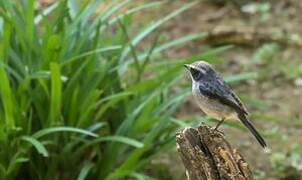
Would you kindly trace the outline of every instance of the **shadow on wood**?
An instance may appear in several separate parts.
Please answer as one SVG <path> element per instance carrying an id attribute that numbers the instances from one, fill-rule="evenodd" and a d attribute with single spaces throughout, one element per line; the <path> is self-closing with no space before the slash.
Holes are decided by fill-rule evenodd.
<path id="1" fill-rule="evenodd" d="M 230 145 L 224 138 L 223 134 L 210 128 L 211 127 L 204 125 L 200 125 L 197 129 L 191 128 L 186 128 L 177 134 L 176 139 L 177 144 L 177 148 L 179 152 L 184 165 L 186 169 L 186 173 L 189 180 L 215 180 L 219 179 L 234 180 L 249 180 L 253 179 L 251 170 L 248 165 L 244 159 L 240 154 L 238 150 L 232 149 Z"/>

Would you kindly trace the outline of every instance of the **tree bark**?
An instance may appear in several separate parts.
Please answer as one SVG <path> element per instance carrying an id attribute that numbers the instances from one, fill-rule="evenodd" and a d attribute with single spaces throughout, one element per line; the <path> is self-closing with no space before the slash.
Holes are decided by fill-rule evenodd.
<path id="1" fill-rule="evenodd" d="M 186 128 L 177 134 L 176 139 L 178 152 L 179 152 L 184 165 L 186 169 L 186 173 L 189 180 L 217 180 L 221 179 L 230 180 L 249 180 L 253 179 L 252 173 L 248 165 L 244 159 L 241 155 L 238 150 L 232 148 L 228 142 L 224 139 L 224 135 L 221 133 L 212 129 L 208 126 L 204 125 L 200 125 L 197 129 L 191 128 Z"/>

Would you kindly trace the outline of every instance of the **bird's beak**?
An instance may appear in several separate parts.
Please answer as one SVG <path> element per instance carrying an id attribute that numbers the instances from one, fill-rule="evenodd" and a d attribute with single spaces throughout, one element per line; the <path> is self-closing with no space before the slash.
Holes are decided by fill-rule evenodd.
<path id="1" fill-rule="evenodd" d="M 190 70 L 190 65 L 186 64 L 184 64 L 184 67 L 188 70 Z"/>

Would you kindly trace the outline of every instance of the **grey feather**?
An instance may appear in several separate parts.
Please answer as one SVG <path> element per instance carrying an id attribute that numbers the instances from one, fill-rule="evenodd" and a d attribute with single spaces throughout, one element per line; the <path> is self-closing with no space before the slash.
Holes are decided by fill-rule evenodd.
<path id="1" fill-rule="evenodd" d="M 230 87 L 225 84 L 226 83 L 221 84 L 221 80 L 223 83 L 223 81 L 224 80 L 215 78 L 209 81 L 210 82 L 204 81 L 205 82 L 199 84 L 199 89 L 201 94 L 205 94 L 204 95 L 209 97 L 210 98 L 215 99 L 228 106 L 232 108 L 238 113 L 242 113 L 247 115 L 248 113 L 246 110 L 246 109 L 242 104 L 240 100 L 231 89 Z"/>
<path id="2" fill-rule="evenodd" d="M 248 118 L 248 113 L 246 108 L 238 97 L 231 88 L 223 79 L 212 67 L 211 65 L 206 62 L 202 61 L 198 61 L 196 62 L 185 66 L 190 72 L 191 77 L 192 81 L 192 91 L 195 98 L 197 102 L 200 107 L 206 114 L 219 120 L 224 119 L 236 119 L 241 121 L 251 132 L 262 146 L 267 150 L 267 144 L 261 136 Z"/>

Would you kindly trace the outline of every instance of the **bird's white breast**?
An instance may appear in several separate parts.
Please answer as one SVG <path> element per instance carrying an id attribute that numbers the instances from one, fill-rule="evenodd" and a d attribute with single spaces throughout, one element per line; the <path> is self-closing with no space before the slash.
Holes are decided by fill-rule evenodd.
<path id="1" fill-rule="evenodd" d="M 219 120 L 224 119 L 238 119 L 237 114 L 234 110 L 218 101 L 207 97 L 201 94 L 200 92 L 198 83 L 194 82 L 192 84 L 192 93 L 194 97 L 194 98 L 198 105 L 205 114 L 211 117 Z"/>

